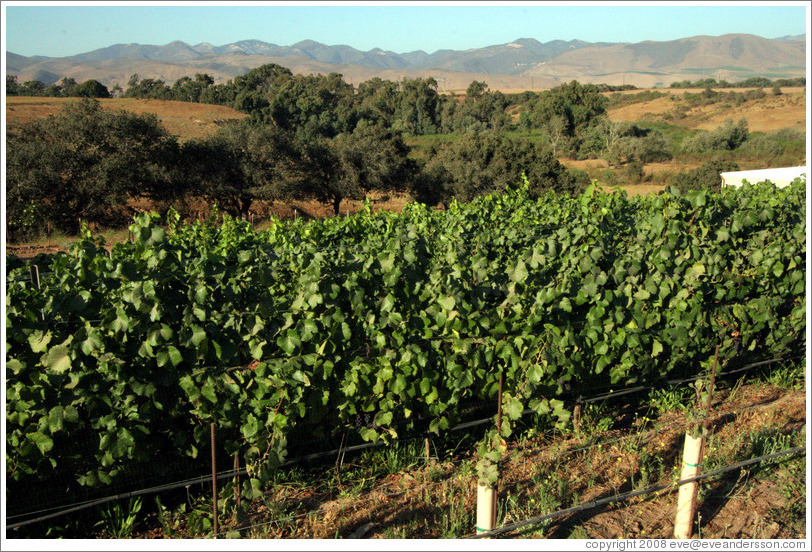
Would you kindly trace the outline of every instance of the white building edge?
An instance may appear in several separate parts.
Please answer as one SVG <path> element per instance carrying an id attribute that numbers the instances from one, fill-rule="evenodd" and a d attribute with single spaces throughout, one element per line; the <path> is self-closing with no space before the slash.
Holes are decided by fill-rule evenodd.
<path id="1" fill-rule="evenodd" d="M 768 180 L 780 188 L 788 186 L 797 178 L 807 174 L 807 166 L 799 166 L 797 167 L 773 168 L 767 169 L 743 171 L 727 172 L 720 173 L 722 180 L 722 187 L 741 187 L 745 181 L 751 184 L 757 184 Z"/>

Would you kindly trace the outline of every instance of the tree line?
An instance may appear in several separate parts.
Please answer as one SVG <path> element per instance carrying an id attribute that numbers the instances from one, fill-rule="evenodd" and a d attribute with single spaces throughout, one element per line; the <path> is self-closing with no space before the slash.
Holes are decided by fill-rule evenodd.
<path id="1" fill-rule="evenodd" d="M 332 136 L 350 131 L 362 120 L 371 121 L 412 136 L 506 129 L 516 125 L 508 111 L 524 111 L 523 128 L 543 129 L 547 117 L 533 112 L 539 109 L 568 118 L 567 133 L 573 134 L 574 126 L 588 121 L 582 116 L 573 117 L 570 109 L 565 104 L 572 101 L 587 103 L 604 102 L 601 92 L 635 89 L 633 85 L 580 85 L 574 81 L 557 92 L 527 92 L 509 95 L 489 90 L 486 82 L 472 81 L 464 96 L 440 95 L 435 78 L 405 78 L 396 82 L 375 77 L 355 87 L 344 80 L 341 74 L 317 75 L 295 75 L 288 69 L 275 64 L 266 64 L 224 83 L 215 84 L 213 77 L 205 73 L 179 79 L 170 85 L 160 79 L 142 78 L 137 74 L 132 75 L 124 89 L 117 85 L 110 91 L 95 80 L 77 84 L 73 79 L 63 78 L 61 82 L 46 86 L 37 80 L 18 84 L 16 75 L 7 76 L 7 95 L 70 97 L 75 96 L 105 98 L 113 96 L 133 98 L 183 101 L 223 105 L 247 113 L 257 122 L 270 123 L 301 134 Z M 544 99 L 550 96 L 559 97 L 555 107 L 550 107 Z"/>
<path id="2" fill-rule="evenodd" d="M 670 88 L 756 88 L 779 87 L 805 87 L 806 84 L 805 77 L 785 78 L 781 78 L 773 80 L 765 77 L 749 77 L 740 81 L 734 82 L 730 82 L 709 77 L 710 78 L 700 79 L 695 81 L 685 80 L 670 83 Z"/>
<path id="3" fill-rule="evenodd" d="M 368 120 L 361 120 L 350 129 L 331 136 L 251 118 L 223 126 L 213 136 L 181 143 L 162 126 L 155 115 L 105 110 L 96 99 L 81 99 L 66 106 L 60 114 L 7 129 L 7 225 L 9 240 L 24 239 L 40 232 L 47 225 L 67 233 L 76 233 L 82 221 L 112 228 L 127 222 L 133 213 L 127 206 L 129 199 L 148 199 L 160 210 L 190 198 L 200 198 L 235 216 L 246 216 L 255 201 L 317 200 L 332 206 L 337 215 L 344 199 L 364 199 L 371 190 L 408 191 L 420 202 L 448 204 L 454 197 L 464 202 L 480 194 L 498 192 L 518 185 L 526 174 L 536 195 L 548 190 L 573 193 L 588 185 L 587 175 L 570 172 L 542 145 L 494 131 L 470 134 L 447 145 L 427 163 L 413 158 L 402 131 Z"/>
<path id="4" fill-rule="evenodd" d="M 153 116 L 103 110 L 95 99 L 86 99 L 70 105 L 59 115 L 7 130 L 7 214 L 9 238 L 29 237 L 45 222 L 66 232 L 76 232 L 80 220 L 111 226 L 129 219 L 127 199 L 143 197 L 162 208 L 187 198 L 201 198 L 236 216 L 245 216 L 255 201 L 317 200 L 332 206 L 336 215 L 345 199 L 362 199 L 373 190 L 408 191 L 416 200 L 431 204 L 467 201 L 478 195 L 502 191 L 527 178 L 534 194 L 547 190 L 576 194 L 590 182 L 586 172 L 564 169 L 557 158 L 600 158 L 643 177 L 642 164 L 666 160 L 681 149 L 658 130 L 608 119 L 607 86 L 570 82 L 549 90 L 509 95 L 489 90 L 486 82 L 472 81 L 464 96 L 440 95 L 434 78 L 417 78 L 392 81 L 375 78 L 353 87 L 340 74 L 298 75 L 279 65 L 267 64 L 219 85 L 205 73 L 179 79 L 170 86 L 162 81 L 131 76 L 123 97 L 165 99 L 226 105 L 248 114 L 242 122 L 221 127 L 214 136 L 182 143 L 168 134 Z M 731 124 L 686 140 L 683 151 L 703 154 L 736 149 L 750 137 L 744 123 Z M 408 137 L 448 134 L 454 139 L 439 140 L 418 155 L 407 146 Z M 63 79 L 58 89 L 66 95 L 92 87 Z"/>
<path id="5" fill-rule="evenodd" d="M 17 80 L 17 75 L 6 75 L 6 96 L 72 97 L 108 98 L 112 96 L 111 91 L 95 79 L 90 79 L 78 84 L 75 79 L 66 77 L 57 83 L 46 85 L 40 81 L 36 80 L 27 81 L 21 84 Z M 113 92 L 117 93 L 121 91 L 120 86 L 116 86 Z"/>
<path id="6" fill-rule="evenodd" d="M 434 204 L 471 198 L 517 185 L 526 174 L 534 194 L 549 189 L 572 193 L 589 183 L 585 173 L 567 171 L 555 158 L 560 152 L 580 149 L 589 128 L 605 117 L 606 100 L 595 85 L 570 84 L 538 94 L 523 94 L 527 107 L 523 125 L 528 128 L 547 128 L 552 117 L 564 122 L 554 139 L 538 142 L 506 134 L 512 123 L 507 111 L 511 101 L 482 82 L 472 81 L 464 98 L 440 96 L 434 78 L 406 79 L 396 82 L 375 78 L 354 87 L 338 75 L 294 75 L 286 68 L 269 63 L 221 85 L 205 74 L 178 80 L 170 87 L 160 81 L 132 76 L 124 97 L 174 99 L 229 105 L 250 115 L 242 123 L 224 126 L 212 137 L 180 143 L 160 125 L 155 117 L 103 110 L 97 101 L 89 98 L 68 106 L 61 114 L 7 131 L 7 207 L 9 236 L 13 239 L 30 235 L 45 223 L 66 232 L 76 232 L 80 220 L 110 226 L 127 218 L 126 200 L 141 196 L 163 206 L 188 197 L 203 198 L 235 216 L 245 216 L 254 201 L 318 200 L 330 205 L 337 214 L 344 199 L 363 199 L 371 190 L 408 191 L 419 201 Z M 461 138 L 430 150 L 426 160 L 415 159 L 403 138 L 436 133 L 459 133 Z M 77 87 L 63 78 L 63 94 Z"/>

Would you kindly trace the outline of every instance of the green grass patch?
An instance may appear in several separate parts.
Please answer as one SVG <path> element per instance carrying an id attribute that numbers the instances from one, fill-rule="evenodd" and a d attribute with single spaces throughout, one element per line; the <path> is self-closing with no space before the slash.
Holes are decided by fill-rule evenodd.
<path id="1" fill-rule="evenodd" d="M 453 142 L 460 138 L 460 134 L 433 134 L 431 135 L 410 136 L 404 138 L 405 143 L 411 150 L 410 157 L 417 159 L 425 159 L 429 149 L 433 147 L 439 147 L 447 143 Z"/>

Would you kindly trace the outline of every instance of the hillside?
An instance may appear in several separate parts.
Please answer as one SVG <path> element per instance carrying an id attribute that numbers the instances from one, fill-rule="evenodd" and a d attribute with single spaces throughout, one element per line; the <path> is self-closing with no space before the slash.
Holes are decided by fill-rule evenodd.
<path id="1" fill-rule="evenodd" d="M 525 71 L 524 75 L 542 76 L 555 75 L 564 80 L 586 74 L 591 76 L 602 75 L 608 84 L 620 84 L 615 80 L 621 76 L 626 83 L 663 86 L 682 79 L 673 78 L 678 74 L 691 74 L 733 81 L 748 73 L 756 73 L 766 76 L 783 72 L 804 75 L 805 57 L 803 44 L 796 42 L 784 42 L 748 35 L 731 34 L 718 37 L 702 36 L 664 42 L 647 41 L 634 44 L 618 44 L 602 47 L 591 46 L 567 51 L 556 57 L 550 63 L 543 63 Z"/>
<path id="2" fill-rule="evenodd" d="M 102 109 L 111 110 L 124 110 L 139 114 L 151 113 L 157 115 L 160 122 L 166 127 L 170 134 L 177 136 L 181 141 L 205 137 L 215 133 L 218 127 L 225 122 L 244 118 L 248 115 L 223 106 L 173 101 L 132 99 L 128 98 L 99 99 Z M 66 104 L 78 100 L 74 98 L 26 97 L 10 96 L 6 98 L 6 117 L 7 125 L 12 126 L 23 124 L 39 118 L 57 114 Z"/>
<path id="3" fill-rule="evenodd" d="M 692 107 L 683 112 L 687 106 L 683 98 L 685 93 L 696 94 L 703 91 L 699 89 L 670 89 L 658 91 L 668 96 L 628 105 L 608 110 L 608 116 L 615 121 L 628 121 L 669 122 L 688 129 L 709 130 L 714 129 L 729 119 L 736 120 L 743 118 L 748 120 L 748 129 L 752 132 L 769 132 L 785 128 L 805 130 L 807 126 L 806 115 L 806 88 L 785 88 L 779 96 L 767 90 L 765 97 L 759 100 L 748 101 L 739 106 L 734 106 L 724 102 L 704 106 Z M 745 92 L 749 89 L 735 89 L 740 92 Z M 684 113 L 675 119 L 677 113 Z M 631 94 L 640 93 L 632 90 Z"/>
<path id="4" fill-rule="evenodd" d="M 572 80 L 586 83 L 631 84 L 640 87 L 668 86 L 672 82 L 713 76 L 734 82 L 752 76 L 783 78 L 805 76 L 805 36 L 771 39 L 742 34 L 730 34 L 717 37 L 699 36 L 665 42 L 647 41 L 633 44 L 591 43 L 579 40 L 540 42 L 532 38 L 521 38 L 509 43 L 465 50 L 416 51 L 401 54 L 376 48 L 366 52 L 344 45 L 330 46 L 308 39 L 290 46 L 281 46 L 256 40 L 247 40 L 221 46 L 203 43 L 194 46 L 178 41 L 165 45 L 119 44 L 70 57 L 21 56 L 11 52 L 6 53 L 7 75 L 17 75 L 19 82 L 38 80 L 48 85 L 66 77 L 81 81 L 95 79 L 110 87 L 116 84 L 125 85 L 132 74 L 172 82 L 184 76 L 207 72 L 220 84 L 263 64 L 274 63 L 287 67 L 298 74 L 339 72 L 348 81 L 356 84 L 375 77 L 392 80 L 432 76 L 438 81 L 441 90 L 464 90 L 472 80 L 485 81 L 493 88 L 544 89 Z"/>

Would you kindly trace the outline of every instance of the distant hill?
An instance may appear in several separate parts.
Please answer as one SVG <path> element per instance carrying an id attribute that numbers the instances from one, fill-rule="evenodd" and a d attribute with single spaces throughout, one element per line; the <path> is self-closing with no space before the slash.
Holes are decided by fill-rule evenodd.
<path id="1" fill-rule="evenodd" d="M 805 76 L 806 35 L 768 39 L 748 34 L 729 34 L 721 36 L 699 36 L 670 41 L 648 41 L 636 43 L 591 43 L 578 40 L 541 42 L 531 38 L 521 38 L 510 43 L 466 50 L 440 50 L 430 54 L 421 50 L 401 54 L 376 48 L 366 52 L 344 45 L 329 46 L 312 40 L 306 40 L 290 46 L 282 46 L 257 40 L 246 40 L 220 46 L 205 43 L 190 45 L 178 40 L 165 45 L 118 44 L 70 57 L 22 56 L 6 52 L 6 75 L 17 75 L 18 81 L 39 80 L 47 85 L 67 77 L 81 81 L 93 78 L 108 86 L 125 84 L 135 72 L 142 78 L 156 78 L 171 83 L 184 76 L 207 72 L 218 82 L 224 82 L 266 63 L 276 63 L 302 74 L 338 72 L 355 85 L 376 76 L 391 80 L 419 76 L 433 76 L 444 90 L 465 89 L 472 80 L 484 80 L 492 88 L 547 88 L 572 80 L 611 84 L 633 84 L 640 87 L 667 86 L 672 82 L 713 77 L 733 82 L 753 76 L 784 78 Z"/>

